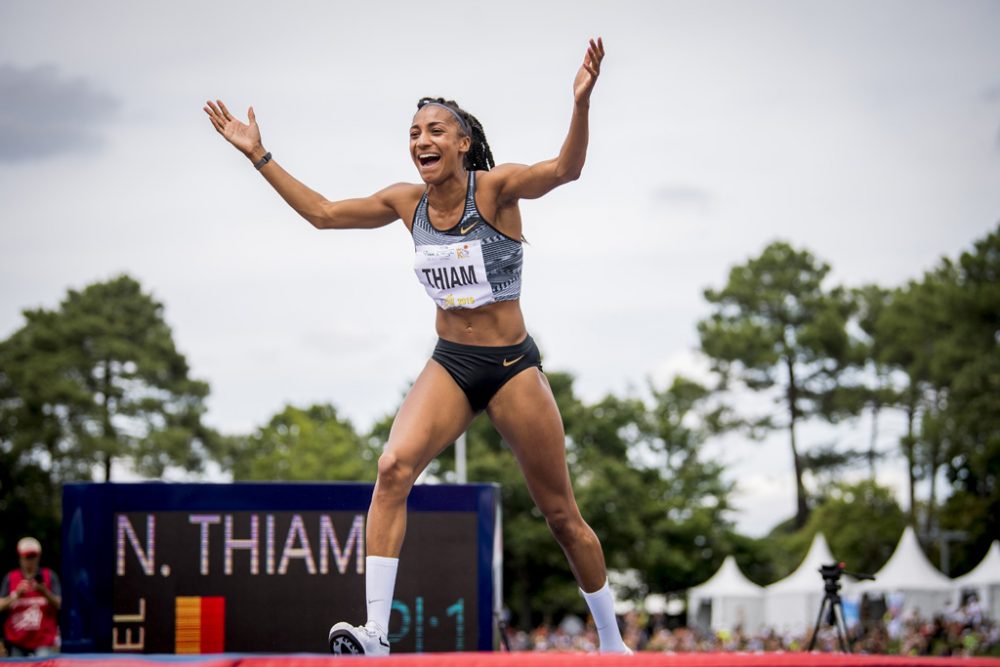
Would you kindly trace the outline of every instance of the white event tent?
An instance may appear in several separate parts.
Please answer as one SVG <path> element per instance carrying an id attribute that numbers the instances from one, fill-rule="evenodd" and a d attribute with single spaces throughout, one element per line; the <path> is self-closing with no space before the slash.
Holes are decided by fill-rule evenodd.
<path id="1" fill-rule="evenodd" d="M 956 591 L 960 594 L 964 591 L 972 590 L 976 592 L 982 608 L 991 619 L 1000 621 L 1000 542 L 994 541 L 983 560 L 972 570 L 968 573 L 955 579 L 954 584 Z"/>
<path id="2" fill-rule="evenodd" d="M 726 630 L 731 631 L 738 627 L 749 633 L 756 632 L 763 623 L 763 588 L 750 581 L 740 570 L 733 556 L 731 555 L 726 558 L 717 572 L 705 582 L 690 589 L 688 595 L 689 625 L 707 626 L 713 631 Z"/>
<path id="3" fill-rule="evenodd" d="M 825 583 L 819 571 L 821 565 L 828 565 L 836 563 L 822 533 L 817 533 L 803 561 L 795 571 L 786 577 L 766 587 L 764 593 L 764 616 L 767 626 L 782 632 L 789 631 L 799 633 L 814 626 L 825 592 Z"/>
<path id="4" fill-rule="evenodd" d="M 895 550 L 889 560 L 875 575 L 875 581 L 863 581 L 849 587 L 851 593 L 872 595 L 897 593 L 903 596 L 902 609 L 904 615 L 915 609 L 924 617 L 930 617 L 948 607 L 954 588 L 953 582 L 933 566 L 924 554 L 912 527 L 907 525 Z"/>

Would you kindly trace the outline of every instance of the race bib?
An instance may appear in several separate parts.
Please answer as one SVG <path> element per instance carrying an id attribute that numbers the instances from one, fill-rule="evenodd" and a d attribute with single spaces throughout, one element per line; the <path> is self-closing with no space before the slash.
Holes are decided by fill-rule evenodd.
<path id="1" fill-rule="evenodd" d="M 494 302 L 491 286 L 487 279 L 480 240 L 469 240 L 457 243 L 441 245 L 416 245 L 414 269 L 419 280 L 435 303 L 443 309 L 464 308 L 475 308 Z"/>

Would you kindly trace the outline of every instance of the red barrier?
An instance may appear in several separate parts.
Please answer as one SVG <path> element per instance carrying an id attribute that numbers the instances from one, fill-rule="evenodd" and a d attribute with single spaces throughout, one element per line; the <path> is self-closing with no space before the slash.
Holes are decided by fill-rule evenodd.
<path id="1" fill-rule="evenodd" d="M 404 654 L 382 658 L 338 658 L 320 655 L 244 656 L 205 656 L 185 658 L 171 657 L 127 657 L 107 655 L 94 655 L 48 659 L 32 663 L 46 667 L 161 667 L 168 665 L 189 665 L 193 667 L 339 667 L 362 664 L 376 667 L 688 667 L 1000 667 L 1000 658 L 936 658 L 808 653 L 706 653 L 672 654 L 646 653 L 633 656 L 593 655 L 574 653 L 523 653 Z"/>

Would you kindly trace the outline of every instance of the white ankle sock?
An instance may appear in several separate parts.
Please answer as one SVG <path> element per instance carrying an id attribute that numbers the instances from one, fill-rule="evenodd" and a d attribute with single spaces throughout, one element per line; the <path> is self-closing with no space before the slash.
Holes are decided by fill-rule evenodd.
<path id="1" fill-rule="evenodd" d="M 388 628 L 393 598 L 394 587 L 398 565 L 398 558 L 393 558 L 374 556 L 366 556 L 366 595 L 368 623 L 374 622 L 382 632 L 388 635 Z"/>
<path id="2" fill-rule="evenodd" d="M 614 596 L 607 580 L 602 588 L 592 593 L 587 593 L 580 589 L 581 593 L 586 600 L 599 635 L 599 649 L 601 653 L 626 653 L 627 648 L 622 639 L 614 611 Z"/>

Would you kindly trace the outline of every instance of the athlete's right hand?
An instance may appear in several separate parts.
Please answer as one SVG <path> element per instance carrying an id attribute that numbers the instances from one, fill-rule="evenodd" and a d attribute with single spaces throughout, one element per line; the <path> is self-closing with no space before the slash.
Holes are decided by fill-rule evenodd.
<path id="1" fill-rule="evenodd" d="M 233 116 L 221 100 L 216 100 L 217 104 L 207 100 L 207 105 L 204 109 L 216 130 L 229 142 L 248 157 L 261 147 L 261 137 L 252 106 L 248 110 L 249 125 L 242 122 Z"/>

